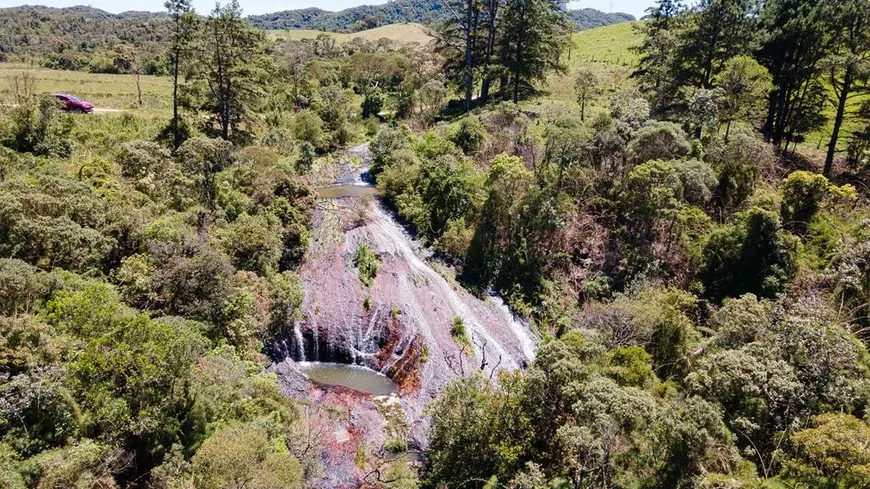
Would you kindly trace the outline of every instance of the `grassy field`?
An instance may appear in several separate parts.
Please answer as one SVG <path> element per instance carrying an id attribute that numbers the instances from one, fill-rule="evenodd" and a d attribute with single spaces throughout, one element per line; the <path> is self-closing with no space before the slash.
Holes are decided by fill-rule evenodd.
<path id="1" fill-rule="evenodd" d="M 168 114 L 171 108 L 171 82 L 168 77 L 142 76 L 143 106 L 138 108 L 136 84 L 133 75 L 94 74 L 72 71 L 54 70 L 19 64 L 0 63 L 0 100 L 7 101 L 10 94 L 10 79 L 27 71 L 37 79 L 36 90 L 41 93 L 67 93 L 91 102 L 98 108 L 133 110 L 147 114 Z"/>
<path id="2" fill-rule="evenodd" d="M 613 94 L 631 84 L 629 76 L 637 62 L 637 56 L 631 49 L 641 43 L 642 35 L 636 30 L 637 22 L 627 22 L 583 31 L 573 34 L 570 50 L 563 55 L 567 70 L 566 74 L 553 74 L 547 79 L 546 93 L 523 104 L 523 108 L 535 112 L 560 109 L 579 110 L 574 87 L 574 81 L 579 70 L 590 70 L 598 76 L 602 92 L 587 105 L 587 114 L 592 115 L 609 109 L 609 102 Z"/>
<path id="3" fill-rule="evenodd" d="M 314 39 L 320 35 L 325 34 L 333 38 L 338 42 L 342 43 L 349 42 L 356 38 L 368 41 L 377 41 L 384 38 L 403 44 L 425 44 L 434 39 L 430 30 L 421 24 L 412 23 L 394 24 L 353 33 L 338 33 L 313 30 L 273 30 L 265 31 L 272 40 L 285 39 L 299 40 L 306 39 Z"/>

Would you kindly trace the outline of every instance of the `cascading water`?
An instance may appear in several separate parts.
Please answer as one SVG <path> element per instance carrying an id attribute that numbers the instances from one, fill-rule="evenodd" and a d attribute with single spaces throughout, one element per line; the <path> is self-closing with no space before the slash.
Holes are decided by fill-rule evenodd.
<path id="1" fill-rule="evenodd" d="M 305 348 L 304 341 L 301 330 L 299 322 L 295 320 L 293 329 L 294 331 L 295 345 L 297 356 L 299 361 L 305 361 Z"/>
<path id="2" fill-rule="evenodd" d="M 533 360 L 536 336 L 497 296 L 475 296 L 456 283 L 451 269 L 430 258 L 432 254 L 409 235 L 378 199 L 362 200 L 342 193 L 333 199 L 317 201 L 309 250 L 298 272 L 304 285 L 303 319 L 293 325 L 292 338 L 286 338 L 284 351 L 295 362 L 280 362 L 275 367 L 286 393 L 309 401 L 330 403 L 348 414 L 329 443 L 343 447 L 342 456 L 329 452 L 331 469 L 322 487 L 354 486 L 356 444 L 345 446 L 348 432 L 361 433 L 363 443 L 374 452 L 383 446 L 384 407 L 376 397 L 362 397 L 342 389 L 329 389 L 326 394 L 310 392 L 312 380 L 318 385 L 339 385 L 378 396 L 380 381 L 391 380 L 398 395 L 387 398 L 396 404 L 409 431 L 406 436 L 413 446 L 425 449 L 428 420 L 424 408 L 454 377 L 471 375 L 480 371 L 490 379 L 497 370 L 522 368 Z M 361 283 L 353 259 L 358 244 L 367 243 L 378 256 L 378 269 L 373 284 L 367 287 Z M 459 342 L 449 332 L 456 317 L 463 319 L 470 343 Z M 358 186 L 363 185 L 362 168 L 343 177 L 338 183 Z M 367 148 L 359 147 L 355 153 L 366 160 Z M 361 210 L 358 203 L 368 201 L 369 208 Z"/>

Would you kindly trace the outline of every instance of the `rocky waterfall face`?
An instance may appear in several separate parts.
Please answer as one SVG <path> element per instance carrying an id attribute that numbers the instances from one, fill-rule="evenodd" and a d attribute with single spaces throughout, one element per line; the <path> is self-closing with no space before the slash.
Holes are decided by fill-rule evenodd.
<path id="1" fill-rule="evenodd" d="M 354 486 L 361 474 L 353 468 L 353 454 L 362 446 L 372 454 L 382 450 L 384 437 L 401 435 L 414 447 L 425 449 L 427 422 L 423 409 L 453 377 L 479 372 L 491 377 L 496 370 L 522 368 L 533 359 L 536 336 L 495 296 L 476 297 L 456 283 L 452 269 L 431 258 L 431 254 L 407 233 L 378 198 L 365 197 L 369 192 L 343 192 L 332 190 L 330 194 L 340 196 L 318 200 L 309 252 L 299 271 L 305 287 L 303 319 L 294 325 L 293 333 L 274 348 L 287 359 L 272 366 L 288 395 L 349 410 L 346 422 L 338 422 L 324 458 L 332 469 L 324 479 L 324 487 Z M 307 382 L 295 365 L 295 361 L 344 363 L 367 367 L 388 376 L 398 387 L 398 394 L 388 399 L 361 395 L 350 390 L 327 388 Z M 370 288 L 363 285 L 353 259 L 358 244 L 366 243 L 378 257 L 378 271 Z M 344 184 L 364 186 L 366 146 L 353 149 L 363 164 L 344 172 Z M 405 433 L 383 434 L 386 412 L 399 417 Z M 458 342 L 450 333 L 455 318 L 463 320 L 468 342 Z M 384 402 L 399 408 L 385 411 Z"/>

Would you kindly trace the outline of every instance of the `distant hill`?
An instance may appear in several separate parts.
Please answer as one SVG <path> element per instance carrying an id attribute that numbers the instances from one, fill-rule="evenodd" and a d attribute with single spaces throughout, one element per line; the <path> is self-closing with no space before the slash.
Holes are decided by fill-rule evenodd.
<path id="1" fill-rule="evenodd" d="M 141 57 L 152 64 L 147 70 L 157 70 L 157 53 L 162 51 L 162 45 L 170 33 L 168 18 L 164 13 L 138 12 L 129 12 L 114 14 L 86 6 L 79 6 L 67 8 L 53 8 L 38 6 L 23 6 L 0 9 L 0 61 L 30 56 L 49 57 L 48 67 L 79 70 L 88 65 L 95 71 L 112 71 L 112 59 L 92 59 L 93 55 L 117 44 L 127 44 L 136 45 Z"/>
<path id="2" fill-rule="evenodd" d="M 434 33 L 427 27 L 417 23 L 392 24 L 353 33 L 326 33 L 339 43 L 350 42 L 357 38 L 366 41 L 376 42 L 382 39 L 388 39 L 400 44 L 408 44 L 415 43 L 424 45 L 434 39 Z M 287 30 L 268 30 L 267 34 L 272 40 L 285 39 L 292 40 L 313 39 L 323 34 L 323 31 L 303 29 L 291 29 Z"/>
<path id="3" fill-rule="evenodd" d="M 117 44 L 135 45 L 146 74 L 159 74 L 164 71 L 163 48 L 171 32 L 167 15 L 162 13 L 132 11 L 115 14 L 87 6 L 56 8 L 37 6 L 0 8 L 0 60 L 21 61 L 38 58 L 45 67 L 111 73 L 116 71 L 111 50 Z M 394 24 L 398 27 L 385 30 L 389 39 L 407 34 L 408 39 L 394 39 L 401 42 L 424 42 L 431 34 L 423 25 L 444 18 L 446 12 L 442 0 L 395 0 L 381 5 L 364 5 L 336 12 L 313 8 L 286 11 L 247 17 L 254 26 L 266 30 L 286 30 L 290 29 L 344 33 L 356 33 Z M 618 13 L 607 14 L 593 9 L 569 10 L 569 16 L 580 30 L 634 20 L 631 15 Z M 380 35 L 379 31 L 372 31 L 369 35 Z"/>
<path id="4" fill-rule="evenodd" d="M 247 17 L 255 27 L 271 30 L 300 29 L 323 30 L 337 32 L 353 32 L 396 23 L 418 23 L 425 24 L 440 19 L 447 14 L 442 0 L 395 0 L 381 5 L 363 5 L 335 12 L 314 8 L 291 10 Z M 568 14 L 580 30 L 635 20 L 632 15 L 623 13 L 604 13 L 594 9 L 569 10 Z"/>
<path id="5" fill-rule="evenodd" d="M 568 16 L 577 26 L 578 30 L 583 30 L 626 22 L 631 22 L 636 20 L 633 15 L 619 12 L 615 13 L 605 13 L 595 9 L 589 8 L 575 10 L 568 10 Z"/>

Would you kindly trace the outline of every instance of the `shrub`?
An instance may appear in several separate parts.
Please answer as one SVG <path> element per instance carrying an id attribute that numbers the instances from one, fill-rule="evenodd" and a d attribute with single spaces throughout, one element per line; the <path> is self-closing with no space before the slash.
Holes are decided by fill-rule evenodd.
<path id="1" fill-rule="evenodd" d="M 410 130 L 405 126 L 398 128 L 386 128 L 380 132 L 370 145 L 370 150 L 372 158 L 371 172 L 375 174 L 379 173 L 385 169 L 392 154 L 398 150 L 408 148 L 411 143 L 411 137 Z"/>
<path id="2" fill-rule="evenodd" d="M 368 244 L 364 243 L 360 243 L 355 250 L 354 259 L 354 264 L 358 269 L 358 274 L 361 281 L 365 287 L 371 287 L 378 271 L 378 258 Z"/>
<path id="3" fill-rule="evenodd" d="M 238 219 L 218 231 L 218 239 L 224 249 L 231 258 L 236 268 L 251 271 L 267 277 L 278 269 L 278 261 L 281 256 L 282 246 L 279 228 L 276 217 L 270 216 L 242 214 Z"/>
<path id="4" fill-rule="evenodd" d="M 323 122 L 316 112 L 309 110 L 302 110 L 296 116 L 294 126 L 293 126 L 295 138 L 301 141 L 307 142 L 319 149 L 324 149 L 324 135 Z"/>
<path id="5" fill-rule="evenodd" d="M 735 297 L 749 292 L 760 297 L 772 297 L 784 290 L 796 271 L 797 239 L 784 233 L 775 214 L 758 208 L 754 208 L 737 216 L 733 222 L 714 231 L 705 246 L 703 254 L 705 263 L 701 275 L 708 297 L 718 302 L 727 297 Z"/>
<path id="6" fill-rule="evenodd" d="M 408 444 L 405 440 L 391 437 L 387 439 L 384 443 L 384 450 L 391 453 L 396 454 L 402 453 L 408 451 Z"/>
<path id="7" fill-rule="evenodd" d="M 468 116 L 462 119 L 457 129 L 451 134 L 449 139 L 467 155 L 474 154 L 482 149 L 486 139 L 486 130 L 481 121 L 477 118 Z"/>
<path id="8" fill-rule="evenodd" d="M 806 171 L 794 171 L 783 181 L 782 192 L 781 212 L 785 227 L 801 234 L 806 233 L 809 224 L 820 208 L 824 200 L 829 196 L 836 195 L 848 198 L 854 199 L 855 189 L 850 185 L 839 187 L 829 184 L 828 180 L 822 175 Z"/>
<path id="9" fill-rule="evenodd" d="M 301 174 L 308 174 L 313 167 L 316 149 L 312 143 L 308 141 L 303 141 L 299 147 L 299 154 L 296 163 L 296 171 Z"/>
<path id="10" fill-rule="evenodd" d="M 664 121 L 649 121 L 635 133 L 633 140 L 628 144 L 628 152 L 635 164 L 657 159 L 669 160 L 683 157 L 689 153 L 691 146 L 682 129 L 675 123 Z"/>
<path id="11" fill-rule="evenodd" d="M 28 98 L 11 110 L 8 140 L 6 144 L 20 152 L 28 152 L 39 155 L 67 157 L 72 153 L 73 143 L 70 135 L 74 125 L 71 116 L 61 113 L 54 98 L 50 96 Z"/>
<path id="12" fill-rule="evenodd" d="M 456 342 L 464 345 L 470 342 L 467 334 L 464 322 L 462 318 L 458 316 L 455 316 L 451 325 L 450 333 L 453 338 Z"/>

